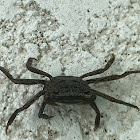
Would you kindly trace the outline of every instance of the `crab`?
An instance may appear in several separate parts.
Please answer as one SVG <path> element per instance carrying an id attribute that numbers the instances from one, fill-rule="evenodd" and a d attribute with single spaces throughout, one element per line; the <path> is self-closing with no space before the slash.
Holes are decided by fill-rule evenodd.
<path id="1" fill-rule="evenodd" d="M 13 83 L 18 84 L 31 85 L 40 84 L 44 85 L 43 89 L 34 96 L 26 103 L 20 108 L 16 109 L 14 113 L 10 117 L 6 126 L 6 133 L 7 135 L 8 128 L 13 122 L 17 115 L 22 111 L 26 109 L 32 105 L 40 96 L 44 96 L 44 99 L 38 114 L 38 118 L 49 119 L 55 116 L 49 116 L 43 113 L 45 108 L 46 104 L 57 106 L 58 106 L 59 103 L 64 104 L 79 104 L 77 105 L 84 104 L 88 104 L 94 109 L 96 114 L 94 131 L 99 127 L 101 114 L 96 104 L 95 103 L 96 96 L 99 96 L 113 102 L 134 108 L 139 109 L 137 106 L 114 98 L 110 96 L 98 91 L 91 88 L 90 88 L 89 84 L 93 83 L 97 83 L 110 81 L 119 79 L 131 74 L 138 73 L 140 73 L 140 71 L 127 71 L 120 75 L 115 75 L 107 76 L 99 78 L 84 80 L 82 79 L 88 77 L 105 72 L 106 70 L 110 68 L 115 59 L 115 55 L 113 54 L 112 54 L 110 59 L 104 67 L 94 71 L 85 74 L 80 76 L 81 77 L 71 76 L 59 76 L 53 77 L 49 74 L 33 67 L 32 64 L 33 60 L 38 60 L 30 57 L 27 61 L 26 66 L 28 70 L 34 73 L 39 74 L 45 76 L 49 78 L 49 80 L 31 79 L 14 79 L 12 75 L 3 67 L 0 66 L 0 69 Z"/>

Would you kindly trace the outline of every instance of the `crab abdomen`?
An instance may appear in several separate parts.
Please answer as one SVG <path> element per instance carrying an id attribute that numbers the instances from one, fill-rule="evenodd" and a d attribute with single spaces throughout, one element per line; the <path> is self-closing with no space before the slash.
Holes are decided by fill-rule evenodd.
<path id="1" fill-rule="evenodd" d="M 91 98 L 87 98 L 78 96 L 64 96 L 62 97 L 56 97 L 52 99 L 54 102 L 66 104 L 85 104 L 89 103 L 90 99 Z"/>

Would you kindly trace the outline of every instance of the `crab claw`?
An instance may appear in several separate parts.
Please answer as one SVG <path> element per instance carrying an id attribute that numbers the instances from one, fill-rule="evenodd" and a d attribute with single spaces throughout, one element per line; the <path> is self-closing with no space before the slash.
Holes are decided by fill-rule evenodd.
<path id="1" fill-rule="evenodd" d="M 31 65 L 33 61 L 34 60 L 38 61 L 36 58 L 30 57 L 28 60 L 26 65 L 30 65 L 29 64 Z"/>
<path id="2" fill-rule="evenodd" d="M 5 131 L 7 136 L 7 134 L 9 126 L 10 125 L 11 125 L 8 121 Z"/>
<path id="3" fill-rule="evenodd" d="M 137 106 L 136 108 L 139 112 L 140 110 Z"/>
<path id="4" fill-rule="evenodd" d="M 39 61 L 35 58 L 31 57 L 27 60 L 26 66 L 27 68 L 31 65 L 33 60 Z"/>
<path id="5" fill-rule="evenodd" d="M 34 60 L 38 61 L 36 58 L 30 57 L 29 60 Z"/>
<path id="6" fill-rule="evenodd" d="M 97 129 L 97 127 L 95 125 L 94 131 L 98 130 Z"/>
<path id="7" fill-rule="evenodd" d="M 6 130 L 6 136 L 7 134 L 7 133 L 9 125 L 7 125 L 6 128 L 5 132 Z"/>

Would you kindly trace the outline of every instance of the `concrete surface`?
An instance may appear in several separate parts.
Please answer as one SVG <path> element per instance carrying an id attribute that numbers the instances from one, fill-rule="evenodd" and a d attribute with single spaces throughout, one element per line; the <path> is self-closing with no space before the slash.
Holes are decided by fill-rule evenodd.
<path id="1" fill-rule="evenodd" d="M 38 59 L 38 62 L 34 62 L 34 66 L 49 73 L 54 76 L 61 75 L 71 75 L 79 76 L 83 74 L 103 67 L 110 58 L 112 52 L 116 57 L 115 61 L 108 71 L 100 75 L 94 76 L 97 77 L 115 74 L 120 74 L 128 70 L 135 70 L 140 69 L 140 0 L 97 0 L 70 0 L 38 0 L 34 1 L 30 0 L 17 0 L 13 1 L 9 0 L 2 0 L 0 4 L 0 65 L 8 69 L 11 74 L 16 78 L 35 78 L 44 79 L 44 77 L 29 72 L 26 68 L 26 62 L 29 57 L 33 57 Z M 96 102 L 102 115 L 100 126 L 98 130 L 94 133 L 94 128 L 95 112 L 89 105 L 61 105 L 58 107 L 50 106 L 46 106 L 45 111 L 46 114 L 55 116 L 53 119 L 49 120 L 38 119 L 38 112 L 42 101 L 42 97 L 29 108 L 18 115 L 13 123 L 9 128 L 8 135 L 5 134 L 5 130 L 6 124 L 11 114 L 25 103 L 34 95 L 43 88 L 39 85 L 32 86 L 16 85 L 13 83 L 0 71 L 0 139 L 3 140 L 85 140 L 140 140 L 140 112 L 134 109 L 113 103 L 99 97 L 97 98 Z M 95 84 L 90 84 L 91 88 L 101 91 L 111 96 L 134 104 L 140 107 L 140 74 L 133 74 L 122 79 L 110 82 Z"/>

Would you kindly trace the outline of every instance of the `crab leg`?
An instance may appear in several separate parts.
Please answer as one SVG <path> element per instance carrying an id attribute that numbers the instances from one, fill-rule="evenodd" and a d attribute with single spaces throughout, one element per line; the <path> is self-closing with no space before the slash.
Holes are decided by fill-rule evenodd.
<path id="1" fill-rule="evenodd" d="M 44 94 L 44 91 L 41 91 L 38 93 L 33 97 L 24 105 L 22 105 L 24 106 L 18 109 L 16 109 L 16 110 L 11 116 L 8 121 L 6 128 L 6 133 L 7 135 L 7 131 L 10 124 L 11 125 L 14 120 L 18 114 L 19 113 L 24 110 L 26 109 L 34 103 L 38 98 Z"/>
<path id="2" fill-rule="evenodd" d="M 40 118 L 47 119 L 53 118 L 55 116 L 49 116 L 45 114 L 43 114 L 45 107 L 47 103 L 47 102 L 48 101 L 44 100 L 39 111 L 38 117 Z"/>
<path id="3" fill-rule="evenodd" d="M 92 89 L 93 93 L 96 94 L 96 95 L 106 99 L 112 102 L 115 102 L 119 104 L 124 104 L 122 105 L 128 106 L 134 108 L 136 108 L 139 112 L 139 108 L 136 106 L 132 104 L 125 102 L 121 100 L 116 99 L 112 97 L 101 92 L 99 92 L 95 90 Z"/>
<path id="4" fill-rule="evenodd" d="M 29 85 L 40 84 L 44 84 L 47 82 L 45 80 L 31 79 L 14 79 L 12 75 L 3 67 L 0 66 L 0 70 L 13 82 L 16 84 L 20 84 Z"/>
<path id="5" fill-rule="evenodd" d="M 85 74 L 81 76 L 80 77 L 80 78 L 84 78 L 90 76 L 99 74 L 104 72 L 108 69 L 110 69 L 108 68 L 112 65 L 113 61 L 114 63 L 115 57 L 113 53 L 111 58 L 107 63 L 103 69 L 99 69 Z"/>
<path id="6" fill-rule="evenodd" d="M 46 76 L 50 79 L 52 79 L 52 76 L 51 75 L 47 73 L 37 69 L 31 66 L 32 65 L 32 61 L 37 59 L 33 58 L 29 58 L 26 64 L 27 69 L 32 72 L 42 75 Z"/>
<path id="7" fill-rule="evenodd" d="M 120 79 L 126 76 L 131 74 L 140 73 L 140 71 L 126 71 L 126 72 L 120 75 L 115 75 L 103 77 L 99 78 L 86 80 L 88 84 L 92 83 L 96 83 L 110 81 Z"/>
<path id="8" fill-rule="evenodd" d="M 99 127 L 100 121 L 100 112 L 97 106 L 94 102 L 91 102 L 90 105 L 95 111 L 97 115 L 96 114 L 95 125 L 94 131 L 97 131 L 95 130 Z"/>

